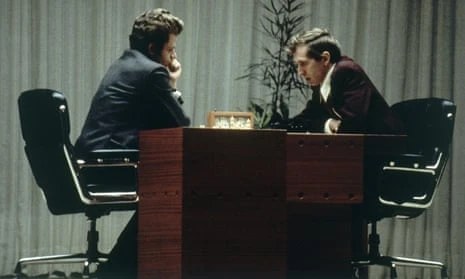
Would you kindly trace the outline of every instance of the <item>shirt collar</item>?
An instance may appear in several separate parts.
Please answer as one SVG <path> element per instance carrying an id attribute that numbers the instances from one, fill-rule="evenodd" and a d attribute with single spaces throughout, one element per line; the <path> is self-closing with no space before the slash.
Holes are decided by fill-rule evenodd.
<path id="1" fill-rule="evenodd" d="M 329 95 L 331 91 L 331 75 L 334 69 L 335 65 L 336 64 L 333 64 L 327 73 L 320 88 L 320 93 L 324 101 L 326 102 Z"/>

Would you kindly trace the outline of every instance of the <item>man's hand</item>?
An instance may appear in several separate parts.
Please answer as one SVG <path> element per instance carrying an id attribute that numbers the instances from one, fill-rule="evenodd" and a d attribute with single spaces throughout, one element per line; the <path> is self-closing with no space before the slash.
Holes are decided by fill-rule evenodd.
<path id="1" fill-rule="evenodd" d="M 180 76 L 181 76 L 182 68 L 180 63 L 176 58 L 174 59 L 173 59 L 171 63 L 168 67 L 169 74 L 170 78 L 171 86 L 172 84 L 173 88 L 176 88 L 176 83 Z"/>
<path id="2" fill-rule="evenodd" d="M 330 119 L 329 122 L 329 128 L 332 133 L 337 133 L 339 128 L 341 124 L 341 120 L 335 119 Z"/>

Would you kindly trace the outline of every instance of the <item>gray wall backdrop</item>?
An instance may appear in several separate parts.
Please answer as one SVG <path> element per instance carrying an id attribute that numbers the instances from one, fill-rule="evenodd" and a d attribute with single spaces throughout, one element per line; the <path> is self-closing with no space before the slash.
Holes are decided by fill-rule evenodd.
<path id="1" fill-rule="evenodd" d="M 249 63 L 258 61 L 262 54 L 260 47 L 268 41 L 257 30 L 259 20 L 265 11 L 253 0 L 47 0 L 0 0 L 0 275 L 11 273 L 19 257 L 84 250 L 86 223 L 83 215 L 67 216 L 51 216 L 34 181 L 24 154 L 17 109 L 17 99 L 21 91 L 39 87 L 51 88 L 64 92 L 70 105 L 72 131 L 71 138 L 76 138 L 84 121 L 92 96 L 108 66 L 128 45 L 128 36 L 134 18 L 147 8 L 164 7 L 185 20 L 186 27 L 178 42 L 177 52 L 183 67 L 183 75 L 178 85 L 184 93 L 186 113 L 193 119 L 193 126 L 204 124 L 208 110 L 245 110 L 251 97 L 266 97 L 266 91 L 257 84 L 246 80 L 236 81 Z M 381 249 L 388 254 L 429 258 L 444 261 L 449 265 L 450 278 L 465 278 L 465 217 L 465 169 L 463 164 L 465 132 L 463 117 L 465 80 L 463 59 L 465 52 L 465 0 L 305 0 L 305 27 L 327 27 L 339 39 L 345 54 L 355 58 L 365 69 L 390 104 L 406 99 L 433 96 L 449 98 L 456 102 L 458 109 L 452 155 L 438 195 L 431 209 L 420 217 L 410 221 L 394 220 L 381 221 L 380 230 L 383 235 Z M 115 213 L 103 219 L 98 226 L 101 232 L 101 250 L 109 251 L 130 215 L 126 213 Z M 438 274 L 418 269 L 401 270 L 399 275 L 404 278 L 437 278 Z M 387 273 L 381 269 L 373 269 L 371 278 L 387 278 Z M 303 108 L 303 102 L 295 101 L 293 111 Z M 46 268 L 38 268 L 37 272 L 47 272 Z"/>

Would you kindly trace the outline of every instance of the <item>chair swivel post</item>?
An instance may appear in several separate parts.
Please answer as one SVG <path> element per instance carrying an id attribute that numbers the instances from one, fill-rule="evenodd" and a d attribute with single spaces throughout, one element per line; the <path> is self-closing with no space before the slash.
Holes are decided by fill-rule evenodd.
<path id="1" fill-rule="evenodd" d="M 372 222 L 371 225 L 371 232 L 369 236 L 369 247 L 368 245 L 369 253 L 369 257 L 374 258 L 380 257 L 379 245 L 380 243 L 380 237 L 378 233 L 377 232 L 377 226 L 376 222 Z"/>
<path id="2" fill-rule="evenodd" d="M 89 229 L 87 233 L 87 240 L 88 244 L 86 253 L 87 259 L 84 265 L 83 275 L 90 275 L 90 265 L 95 263 L 98 264 L 108 259 L 108 255 L 104 253 L 101 253 L 98 249 L 99 233 L 96 228 L 96 218 L 89 217 Z"/>
<path id="3" fill-rule="evenodd" d="M 100 255 L 99 256 L 98 247 L 99 234 L 96 228 L 96 221 L 91 219 L 90 221 L 89 219 L 90 225 L 88 226 L 90 226 L 89 230 L 87 234 L 88 250 L 87 252 L 88 256 L 88 260 L 91 262 L 97 262 Z"/>

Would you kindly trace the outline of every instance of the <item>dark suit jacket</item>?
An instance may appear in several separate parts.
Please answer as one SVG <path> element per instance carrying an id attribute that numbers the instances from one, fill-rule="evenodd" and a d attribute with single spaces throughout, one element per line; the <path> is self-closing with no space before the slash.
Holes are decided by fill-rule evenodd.
<path id="1" fill-rule="evenodd" d="M 339 62 L 337 62 L 331 76 L 331 90 L 326 103 L 322 101 L 320 97 L 319 88 L 313 88 L 312 98 L 307 104 L 305 109 L 298 115 L 294 119 L 294 121 L 303 123 L 313 132 L 323 132 L 325 122 L 330 118 L 334 118 L 342 120 L 338 133 L 356 133 L 379 134 L 398 134 L 403 132 L 403 125 L 391 111 L 389 106 L 363 70 L 360 65 L 356 64 L 352 59 L 344 56 Z"/>
<path id="2" fill-rule="evenodd" d="M 103 79 L 94 97 L 86 120 L 80 136 L 76 141 L 75 148 L 77 155 L 86 153 L 93 150 L 121 148 L 126 149 L 138 149 L 138 132 L 141 130 L 167 128 L 190 125 L 190 120 L 185 115 L 180 105 L 171 94 L 173 90 L 169 83 L 169 74 L 165 67 L 151 60 L 136 50 L 126 50 L 119 59 L 111 65 Z"/>

